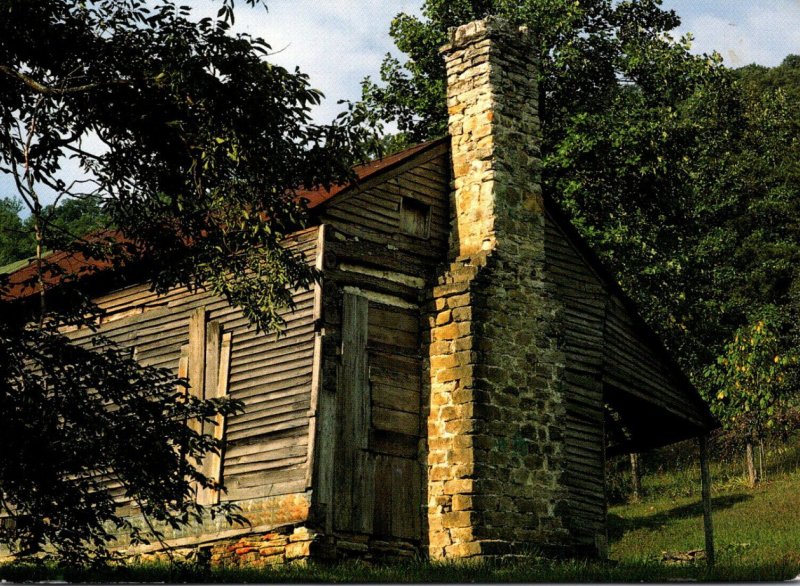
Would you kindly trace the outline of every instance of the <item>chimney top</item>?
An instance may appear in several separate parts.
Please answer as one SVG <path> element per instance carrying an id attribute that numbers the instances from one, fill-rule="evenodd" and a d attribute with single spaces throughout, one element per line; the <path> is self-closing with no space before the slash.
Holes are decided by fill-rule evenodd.
<path id="1" fill-rule="evenodd" d="M 483 19 L 474 21 L 457 27 L 449 27 L 448 32 L 448 43 L 440 48 L 440 54 L 445 54 L 487 38 L 496 38 L 502 36 L 508 37 L 512 36 L 529 37 L 529 31 L 526 25 L 516 26 L 504 17 L 491 15 Z"/>
<path id="2" fill-rule="evenodd" d="M 542 210 L 539 151 L 540 139 L 537 80 L 536 47 L 527 28 L 514 25 L 504 18 L 488 17 L 450 30 L 450 43 L 442 48 L 447 72 L 447 103 L 451 141 L 453 196 L 455 216 L 451 240 L 451 255 L 458 259 L 470 257 L 477 261 L 498 248 L 498 238 L 518 238 L 532 230 Z"/>

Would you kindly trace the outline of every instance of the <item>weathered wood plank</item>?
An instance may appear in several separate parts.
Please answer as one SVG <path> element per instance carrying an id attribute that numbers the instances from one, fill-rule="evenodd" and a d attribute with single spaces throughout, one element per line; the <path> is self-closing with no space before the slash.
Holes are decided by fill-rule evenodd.
<path id="1" fill-rule="evenodd" d="M 337 490 L 335 514 L 336 529 L 370 532 L 372 523 L 372 509 L 369 505 L 369 495 L 373 494 L 370 456 L 368 452 L 368 426 L 370 419 L 370 401 L 367 360 L 368 311 L 369 303 L 365 296 L 345 292 L 343 296 L 342 325 L 342 353 L 337 396 L 338 427 L 336 440 L 337 466 L 341 466 L 342 474 L 341 480 L 336 486 Z"/>
<path id="2" fill-rule="evenodd" d="M 371 376 L 372 386 L 372 395 L 373 405 L 375 406 L 397 411 L 402 411 L 414 414 L 418 414 L 420 409 L 420 394 L 417 388 L 411 391 L 400 387 L 377 383 Z"/>
<path id="3" fill-rule="evenodd" d="M 217 365 L 216 369 L 206 369 L 206 381 L 215 381 L 214 385 L 206 390 L 206 398 L 224 398 L 228 392 L 232 338 L 232 332 L 221 333 L 219 322 L 210 322 L 207 332 L 207 361 L 213 360 Z M 204 474 L 219 484 L 222 480 L 223 471 L 222 467 L 224 452 L 207 454 L 204 464 Z M 210 432 L 217 441 L 222 441 L 225 436 L 226 417 L 219 414 L 215 418 L 213 428 Z M 219 502 L 220 494 L 218 489 L 201 489 L 198 502 L 202 504 L 215 504 Z"/>
<path id="4" fill-rule="evenodd" d="M 239 426 L 229 424 L 228 429 L 228 441 L 237 441 L 243 439 L 250 439 L 267 436 L 272 433 L 280 431 L 295 430 L 298 434 L 302 434 L 306 432 L 308 423 L 307 417 L 296 417 L 278 421 L 274 423 L 265 424 L 262 422 L 256 422 Z"/>
<path id="5" fill-rule="evenodd" d="M 418 413 L 412 413 L 375 406 L 372 413 L 372 424 L 375 429 L 395 432 L 410 435 L 418 435 L 419 431 L 420 419 Z"/>
<path id="6" fill-rule="evenodd" d="M 370 432 L 370 451 L 376 454 L 383 454 L 396 456 L 411 459 L 416 459 L 419 452 L 419 437 L 418 433 L 411 435 L 388 431 L 375 429 L 373 428 Z"/>
<path id="7" fill-rule="evenodd" d="M 306 389 L 310 387 L 311 376 L 309 372 L 304 372 L 302 375 L 276 381 L 272 381 L 268 386 L 259 384 L 258 381 L 247 381 L 243 383 L 235 388 L 231 384 L 231 393 L 238 399 L 245 399 L 249 397 L 258 396 L 267 393 L 275 397 L 283 397 L 292 394 L 296 394 L 298 388 Z"/>

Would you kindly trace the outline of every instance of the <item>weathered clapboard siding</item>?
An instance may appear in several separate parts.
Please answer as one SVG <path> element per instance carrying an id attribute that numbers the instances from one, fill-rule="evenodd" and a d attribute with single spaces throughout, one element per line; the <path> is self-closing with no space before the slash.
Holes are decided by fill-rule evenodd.
<path id="1" fill-rule="evenodd" d="M 307 483 L 312 370 L 319 304 L 315 299 L 317 286 L 293 292 L 295 310 L 281 313 L 287 323 L 279 335 L 259 333 L 251 327 L 240 311 L 207 291 L 191 291 L 176 288 L 161 296 L 151 292 L 146 284 L 137 284 L 99 297 L 96 302 L 108 312 L 100 326 L 100 333 L 122 346 L 134 349 L 136 359 L 143 364 L 168 368 L 177 374 L 181 349 L 189 340 L 190 315 L 198 308 L 203 308 L 207 327 L 217 323 L 221 331 L 232 334 L 227 394 L 244 402 L 246 411 L 229 418 L 226 423 L 226 450 L 223 461 L 223 480 L 229 491 L 221 499 L 231 501 L 304 491 Z M 316 263 L 321 254 L 320 228 L 312 228 L 288 237 L 286 244 L 310 263 Z M 68 333 L 77 343 L 88 343 L 93 334 L 87 329 Z M 120 502 L 124 503 L 121 486 L 110 478 L 106 484 Z"/>
<path id="2" fill-rule="evenodd" d="M 669 370 L 657 356 L 653 348 L 645 343 L 622 304 L 616 298 L 609 301 L 606 325 L 606 377 L 609 382 L 622 391 L 655 404 L 678 418 L 690 421 L 701 427 L 703 420 L 696 403 L 687 401 L 680 381 L 676 380 L 675 372 Z"/>
<path id="3" fill-rule="evenodd" d="M 319 213 L 320 221 L 330 226 L 345 239 L 358 238 L 360 245 L 352 248 L 352 254 L 363 258 L 365 250 L 371 252 L 371 264 L 392 269 L 400 262 L 411 275 L 417 272 L 430 272 L 444 257 L 449 236 L 450 222 L 449 195 L 449 158 L 446 145 L 442 145 L 413 158 L 397 169 L 370 180 L 331 200 Z M 400 210 L 403 196 L 429 206 L 430 211 L 429 232 L 426 238 L 403 233 L 401 229 Z M 346 254 L 349 247 L 336 246 L 335 240 L 333 254 Z"/>
<path id="4" fill-rule="evenodd" d="M 650 334 L 610 283 L 596 269 L 554 216 L 547 214 L 545 244 L 547 278 L 556 285 L 562 313 L 565 355 L 564 390 L 567 415 L 564 433 L 566 454 L 564 481 L 570 496 L 570 521 L 573 534 L 578 541 L 590 545 L 597 535 L 604 531 L 605 520 L 604 471 L 604 450 L 608 443 L 604 429 L 606 408 L 621 407 L 622 423 L 636 445 L 650 447 L 692 435 L 686 431 L 687 422 L 702 429 L 705 420 L 699 404 L 687 401 L 685 384 L 664 360 L 664 349 L 655 346 Z M 648 420 L 644 426 L 637 420 L 646 415 Z M 659 417 L 654 417 L 652 409 L 658 409 Z"/>
<path id="5" fill-rule="evenodd" d="M 603 386 L 602 382 L 605 304 L 607 295 L 601 283 L 549 214 L 545 223 L 545 252 L 547 276 L 556 285 L 558 297 L 562 307 L 565 358 L 564 383 L 566 418 L 564 424 L 565 464 L 564 483 L 569 495 L 569 514 L 565 516 L 575 540 L 585 546 L 593 547 L 605 533 L 606 506 L 605 502 Z"/>

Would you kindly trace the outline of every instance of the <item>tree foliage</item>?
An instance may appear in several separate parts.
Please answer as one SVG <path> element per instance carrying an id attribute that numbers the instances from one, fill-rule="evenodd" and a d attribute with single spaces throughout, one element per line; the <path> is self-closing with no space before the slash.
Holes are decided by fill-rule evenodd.
<path id="1" fill-rule="evenodd" d="M 800 239 L 796 232 L 798 112 L 791 99 L 796 60 L 790 57 L 778 70 L 755 67 L 735 72 L 724 67 L 718 55 L 691 55 L 691 36 L 675 39 L 670 33 L 681 23 L 676 13 L 662 9 L 660 0 L 595 0 L 576 2 L 565 0 L 462 0 L 455 2 L 425 1 L 421 18 L 400 13 L 389 31 L 407 61 L 388 55 L 381 69 L 381 83 L 364 80 L 363 100 L 375 117 L 394 122 L 408 142 L 445 133 L 444 66 L 437 48 L 446 42 L 446 29 L 494 13 L 531 28 L 540 65 L 539 84 L 542 125 L 543 189 L 566 209 L 575 225 L 610 267 L 651 324 L 699 383 L 703 366 L 713 361 L 725 342 L 756 308 L 771 303 L 786 307 L 793 294 Z"/>
<path id="2" fill-rule="evenodd" d="M 25 228 L 19 214 L 22 209 L 22 203 L 15 199 L 3 197 L 0 201 L 0 267 L 23 259 L 32 255 L 35 249 L 35 245 L 29 232 Z"/>
<path id="3" fill-rule="evenodd" d="M 265 62 L 269 47 L 263 40 L 229 33 L 229 21 L 189 20 L 189 11 L 164 0 L 151 7 L 145 2 L 100 0 L 84 3 L 51 0 L 44 2 L 6 2 L 9 17 L 3 20 L 0 73 L 0 115 L 3 123 L 2 170 L 15 178 L 27 207 L 37 207 L 35 190 L 47 186 L 59 196 L 90 194 L 103 197 L 103 209 L 126 236 L 132 238 L 153 282 L 162 290 L 175 282 L 206 285 L 245 306 L 249 317 L 266 329 L 278 325 L 273 307 L 289 303 L 286 284 L 307 284 L 313 275 L 276 244 L 282 235 L 303 224 L 302 206 L 294 199 L 295 189 L 344 178 L 350 169 L 352 136 L 344 120 L 328 127 L 310 123 L 309 110 L 322 96 L 310 87 L 306 76 Z M 67 156 L 73 158 L 86 176 L 69 184 L 59 173 Z M 260 280 L 257 288 L 239 276 L 250 273 Z"/>
<path id="4" fill-rule="evenodd" d="M 709 366 L 729 359 L 729 342 L 748 328 L 752 317 L 774 307 L 775 331 L 785 352 L 798 354 L 800 235 L 800 150 L 800 60 L 791 55 L 777 68 L 750 66 L 734 71 L 723 66 L 720 56 L 691 54 L 691 35 L 676 39 L 671 33 L 680 23 L 677 13 L 662 9 L 660 0 L 525 0 L 517 3 L 500 0 L 426 0 L 420 17 L 398 14 L 389 31 L 406 60 L 389 55 L 383 63 L 378 84 L 367 78 L 363 84 L 363 104 L 378 119 L 398 125 L 401 140 L 411 142 L 446 133 L 444 65 L 437 49 L 447 41 L 447 29 L 493 13 L 530 28 L 540 66 L 539 80 L 542 127 L 543 190 L 566 210 L 583 237 L 593 246 L 708 400 L 715 401 L 715 388 L 703 374 Z M 787 393 L 797 395 L 797 382 L 791 379 Z"/>
<path id="5" fill-rule="evenodd" d="M 80 239 L 93 232 L 111 227 L 109 219 L 103 210 L 97 198 L 86 198 L 76 199 L 72 198 L 61 201 L 59 205 L 44 205 L 40 215 L 49 234 L 45 237 L 50 246 L 68 246 L 72 242 Z M 36 248 L 34 224 L 34 216 L 30 215 L 24 219 L 19 216 L 24 206 L 19 199 L 5 198 L 0 200 L 0 267 L 35 256 Z"/>
<path id="6" fill-rule="evenodd" d="M 0 540 L 21 556 L 40 553 L 47 543 L 62 562 L 73 564 L 106 559 L 105 545 L 119 532 L 127 533 L 133 545 L 147 543 L 162 530 L 151 532 L 120 513 L 114 494 L 106 490 L 117 483 L 153 528 L 176 528 L 203 517 L 204 508 L 193 503 L 192 483 L 214 487 L 214 483 L 186 461 L 190 458 L 201 460 L 211 452 L 218 452 L 222 446 L 211 437 L 198 434 L 186 425 L 187 419 L 213 422 L 216 414 L 232 414 L 242 407 L 238 401 L 200 401 L 184 392 L 187 383 L 176 380 L 170 369 L 143 368 L 123 349 L 98 336 L 89 347 L 73 344 L 59 332 L 57 320 L 50 320 L 43 329 L 0 330 L 0 374 L 4 383 L 0 404 L 4 417 L 0 440 L 5 455 L 0 470 L 0 507 L 14 520 L 0 527 Z M 225 503 L 211 511 L 212 515 L 223 515 L 232 522 L 241 519 L 235 508 Z"/>
<path id="7" fill-rule="evenodd" d="M 393 21 L 391 33 L 399 49 L 409 55 L 407 63 L 388 56 L 381 69 L 382 86 L 365 80 L 364 99 L 376 115 L 395 122 L 411 141 L 444 132 L 446 121 L 444 102 L 444 66 L 436 49 L 445 42 L 447 28 L 494 13 L 531 28 L 539 62 L 540 113 L 542 120 L 543 189 L 567 210 L 578 229 L 608 263 L 649 320 L 683 359 L 702 353 L 705 343 L 686 336 L 691 320 L 701 323 L 708 318 L 698 300 L 690 298 L 687 284 L 697 279 L 687 257 L 698 228 L 696 177 L 699 163 L 696 156 L 721 119 L 727 120 L 732 80 L 717 56 L 695 56 L 689 53 L 689 37 L 677 41 L 669 34 L 680 22 L 675 12 L 662 10 L 658 0 L 610 1 L 528 0 L 524 2 L 464 0 L 457 2 L 428 1 L 423 6 L 423 19 L 401 14 Z"/>
<path id="8" fill-rule="evenodd" d="M 784 353 L 775 321 L 768 314 L 738 329 L 733 338 L 725 345 L 723 354 L 717 359 L 717 363 L 708 367 L 705 373 L 715 392 L 711 405 L 714 412 L 727 427 L 733 427 L 743 430 L 743 434 L 752 441 L 763 439 L 767 431 L 775 427 L 779 408 L 784 400 L 791 369 L 797 362 L 797 356 Z"/>
<path id="9" fill-rule="evenodd" d="M 322 97 L 299 71 L 291 72 L 268 62 L 269 46 L 261 39 L 231 32 L 233 0 L 222 0 L 217 19 L 192 20 L 190 9 L 170 1 L 110 0 L 2 0 L 0 24 L 0 171 L 12 178 L 30 217 L 21 227 L 33 233 L 35 274 L 27 284 L 39 290 L 33 304 L 8 298 L 8 277 L 0 276 L 0 407 L 4 417 L 0 465 L 0 509 L 16 521 L 3 529 L 2 540 L 23 555 L 49 548 L 66 561 L 100 559 L 114 529 L 129 533 L 135 541 L 159 535 L 159 527 L 184 525 L 203 512 L 193 501 L 194 482 L 209 488 L 214 482 L 184 465 L 185 458 L 198 461 L 221 443 L 186 428 L 187 419 L 208 419 L 238 408 L 237 402 L 179 400 L 187 383 L 166 371 L 137 365 L 126 350 L 95 334 L 92 347 L 72 345 L 63 333 L 80 327 L 93 332 L 101 311 L 76 284 L 76 274 L 53 261 L 46 251 L 68 252 L 87 269 L 100 259 L 122 269 L 134 267 L 159 293 L 175 286 L 202 287 L 225 297 L 262 330 L 280 328 L 279 310 L 291 303 L 290 288 L 308 286 L 316 276 L 312 268 L 279 244 L 284 235 L 304 225 L 305 211 L 296 190 L 348 179 L 356 145 L 364 143 L 363 132 L 353 128 L 346 113 L 326 127 L 312 123 L 308 112 Z M 140 531 L 123 517 L 108 491 L 96 491 L 100 477 L 117 479 L 127 497 L 138 503 L 151 531 Z M 110 222 L 116 231 L 81 237 L 96 221 Z M 4 222 L 16 229 L 14 204 L 3 204 Z M 70 178 L 65 171 L 68 160 L 80 173 Z M 216 508 L 233 521 L 236 517 L 229 507 Z M 48 209 L 45 193 L 56 200 Z"/>

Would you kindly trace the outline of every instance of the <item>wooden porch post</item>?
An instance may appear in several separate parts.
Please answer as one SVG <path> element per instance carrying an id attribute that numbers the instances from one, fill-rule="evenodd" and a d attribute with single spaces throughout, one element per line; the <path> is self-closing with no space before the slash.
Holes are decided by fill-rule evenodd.
<path id="1" fill-rule="evenodd" d="M 711 511 L 711 478 L 709 470 L 708 455 L 708 436 L 704 434 L 698 437 L 698 441 L 700 450 L 700 460 L 702 492 L 706 560 L 709 567 L 714 566 L 715 560 L 712 514 Z"/>

